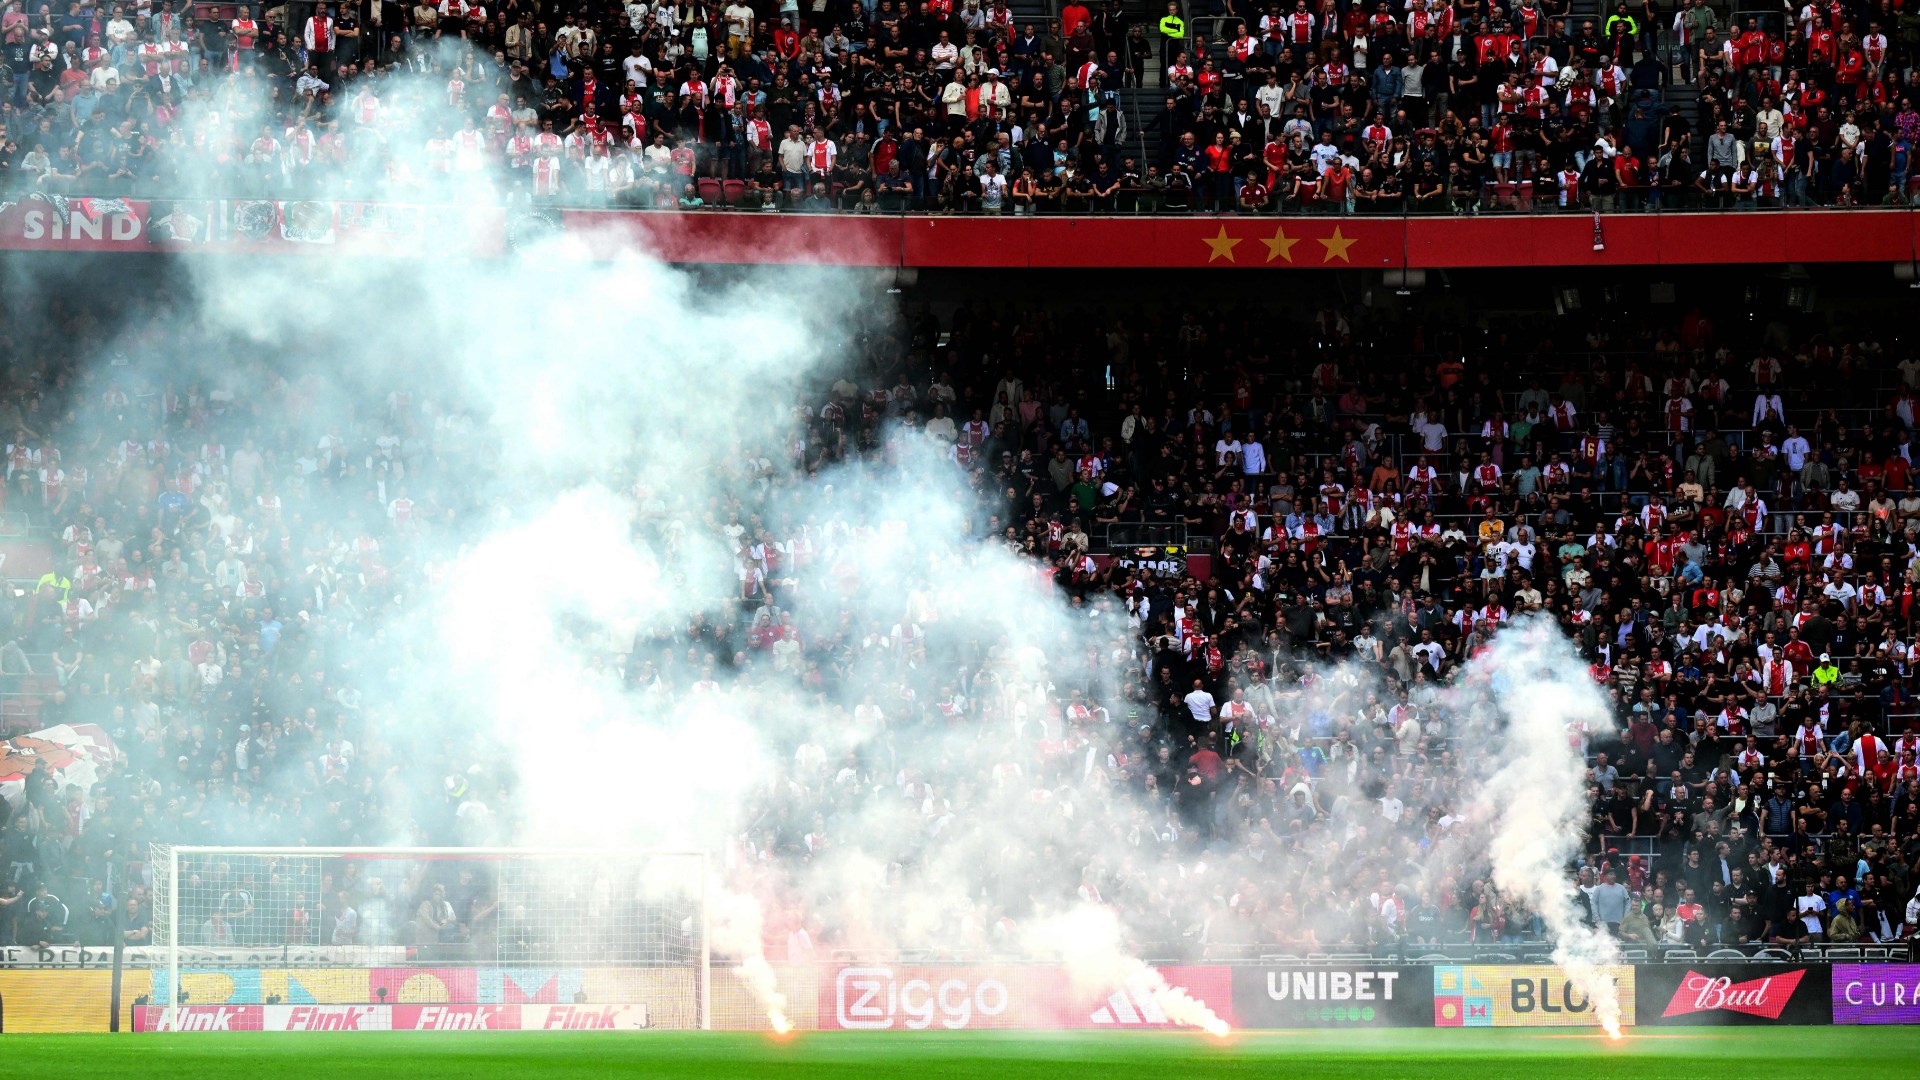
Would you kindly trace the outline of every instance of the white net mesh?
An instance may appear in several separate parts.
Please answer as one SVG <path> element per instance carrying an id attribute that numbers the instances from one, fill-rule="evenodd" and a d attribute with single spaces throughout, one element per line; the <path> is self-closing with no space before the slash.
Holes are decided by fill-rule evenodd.
<path id="1" fill-rule="evenodd" d="M 699 1027 L 707 1014 L 706 857 L 701 853 L 352 850 L 303 853 L 156 847 L 154 851 L 154 923 L 150 1004 L 159 1007 L 416 1005 L 491 1006 L 644 1006 L 620 1015 L 622 1026 Z M 302 1019 L 331 1016 L 308 1010 Z"/>

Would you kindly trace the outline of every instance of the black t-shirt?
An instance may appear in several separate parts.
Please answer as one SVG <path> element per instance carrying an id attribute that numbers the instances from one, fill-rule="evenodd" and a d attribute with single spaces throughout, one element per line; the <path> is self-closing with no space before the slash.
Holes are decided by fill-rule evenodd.
<path id="1" fill-rule="evenodd" d="M 4 46 L 4 51 L 0 53 L 0 57 L 4 57 L 5 64 L 12 70 L 15 75 L 26 73 L 30 62 L 30 45 L 24 40 L 7 42 Z"/>

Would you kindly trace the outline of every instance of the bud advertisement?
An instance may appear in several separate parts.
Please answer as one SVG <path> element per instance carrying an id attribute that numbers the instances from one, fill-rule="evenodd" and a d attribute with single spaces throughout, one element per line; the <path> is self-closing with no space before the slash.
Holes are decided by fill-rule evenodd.
<path id="1" fill-rule="evenodd" d="M 1830 1021 L 1831 988 L 1823 966 L 1768 963 L 1650 965 L 1638 969 L 1638 1022 L 1643 1025 L 1731 1025 L 1824 1024 Z"/>

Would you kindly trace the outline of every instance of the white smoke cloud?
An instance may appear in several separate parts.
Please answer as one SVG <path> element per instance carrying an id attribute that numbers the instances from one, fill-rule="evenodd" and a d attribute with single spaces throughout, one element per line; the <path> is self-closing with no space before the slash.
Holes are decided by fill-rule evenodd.
<path id="1" fill-rule="evenodd" d="M 597 240 L 554 239 L 506 261 L 395 268 L 350 259 L 184 260 L 181 302 L 157 323 L 219 344 L 208 359 L 156 358 L 117 376 L 157 383 L 197 376 L 254 396 L 277 391 L 264 349 L 295 371 L 322 427 L 378 429 L 391 390 L 408 391 L 428 428 L 407 438 L 439 449 L 440 469 L 387 469 L 380 495 L 407 490 L 429 508 L 402 553 L 422 585 L 366 588 L 358 615 L 316 612 L 314 636 L 331 635 L 385 695 L 366 758 L 410 762 L 407 787 L 432 793 L 443 770 L 472 776 L 491 813 L 468 818 L 464 838 L 547 847 L 623 845 L 744 851 L 739 877 L 713 889 L 712 942 L 779 1027 L 787 1004 L 761 943 L 767 919 L 756 896 L 778 892 L 827 919 L 847 948 L 1060 958 L 1089 988 L 1142 987 L 1175 1022 L 1220 1032 L 1220 1018 L 1137 958 L 1151 927 L 1078 900 L 1084 882 L 1161 916 L 1160 943 L 1229 920 L 1232 885 L 1199 864 L 1225 864 L 1246 836 L 1232 820 L 1209 853 L 1137 783 L 1123 788 L 1107 757 L 1149 753 L 1126 724 L 1122 685 L 1144 661 L 1143 648 L 1113 604 L 1070 606 L 1029 560 L 975 534 L 983 492 L 913 427 L 851 428 L 844 453 L 823 454 L 796 408 L 822 408 L 832 379 L 849 375 L 872 387 L 905 353 L 881 292 L 864 276 L 815 270 L 696 277 L 630 250 L 605 263 L 584 258 Z M 1603 1013 L 1619 1008 L 1598 968 L 1618 955 L 1578 918 L 1566 869 L 1581 848 L 1582 774 L 1566 725 L 1606 726 L 1606 712 L 1563 639 L 1542 623 L 1504 634 L 1481 666 L 1503 721 L 1465 772 L 1489 769 L 1479 816 L 1458 828 L 1485 837 L 1497 885 L 1541 913 L 1563 961 Z M 1303 847 L 1269 851 L 1262 880 L 1299 899 L 1303 925 L 1366 937 L 1380 928 L 1334 901 L 1338 845 L 1380 825 L 1365 785 L 1331 776 L 1320 789 L 1329 814 Z M 435 167 L 425 144 L 452 116 L 438 87 L 382 78 L 383 152 L 350 162 L 325 195 L 360 198 L 399 192 Z M 1364 727 L 1355 700 L 1382 689 L 1377 670 L 1350 666 L 1288 693 L 1271 736 L 1292 744 L 1315 713 Z M 813 654 L 741 648 L 724 655 L 690 628 L 727 617 L 790 617 Z M 794 541 L 762 607 L 744 602 L 737 536 Z M 315 511 L 332 522 L 384 513 L 382 500 L 321 492 Z M 1479 853 L 1446 844 L 1411 871 L 1430 885 Z M 1076 690 L 1107 718 L 1076 722 L 1063 711 Z M 767 808 L 805 803 L 824 820 L 795 820 Z M 476 176 L 469 198 L 498 197 Z"/>
<path id="2" fill-rule="evenodd" d="M 1038 920 L 1029 926 L 1024 945 L 1029 954 L 1038 957 L 1058 957 L 1078 989 L 1091 994 L 1104 994 L 1116 987 L 1126 987 L 1147 997 L 1171 1023 L 1197 1028 L 1219 1038 L 1230 1034 L 1230 1026 L 1204 1002 L 1171 983 L 1159 971 L 1129 953 L 1120 922 L 1109 908 L 1083 903 L 1064 912 Z"/>
<path id="3" fill-rule="evenodd" d="M 1469 685 L 1483 679 L 1490 687 L 1504 737 L 1495 742 L 1491 770 L 1480 789 L 1474 812 L 1491 826 L 1489 855 L 1495 887 L 1539 915 L 1553 944 L 1553 957 L 1592 1004 L 1597 1019 L 1608 1033 L 1618 1038 L 1622 1021 L 1618 990 L 1607 967 L 1621 960 L 1619 944 L 1604 928 L 1590 921 L 1567 871 L 1585 849 L 1587 816 L 1585 745 L 1614 729 L 1611 711 L 1567 641 L 1550 623 L 1536 618 L 1520 622 L 1495 639 L 1490 652 L 1475 661 L 1464 678 Z"/>

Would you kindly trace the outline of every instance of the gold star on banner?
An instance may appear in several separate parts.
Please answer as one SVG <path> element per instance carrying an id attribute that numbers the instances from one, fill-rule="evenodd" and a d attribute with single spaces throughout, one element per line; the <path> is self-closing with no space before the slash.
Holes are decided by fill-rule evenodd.
<path id="1" fill-rule="evenodd" d="M 1223 224 L 1217 235 L 1211 238 L 1201 238 L 1210 250 L 1208 261 L 1210 263 L 1224 257 L 1230 263 L 1235 261 L 1234 248 L 1242 240 L 1229 237 Z"/>
<path id="2" fill-rule="evenodd" d="M 1266 262 L 1271 263 L 1277 258 L 1292 263 L 1291 248 L 1300 241 L 1295 238 L 1287 238 L 1283 226 L 1277 226 L 1275 234 L 1270 238 L 1263 238 L 1261 242 L 1267 246 L 1269 250 Z"/>
<path id="3" fill-rule="evenodd" d="M 1349 248 L 1356 242 L 1356 238 L 1345 238 L 1337 225 L 1331 238 L 1318 240 L 1325 248 L 1324 262 L 1331 262 L 1336 258 L 1350 264 Z"/>

